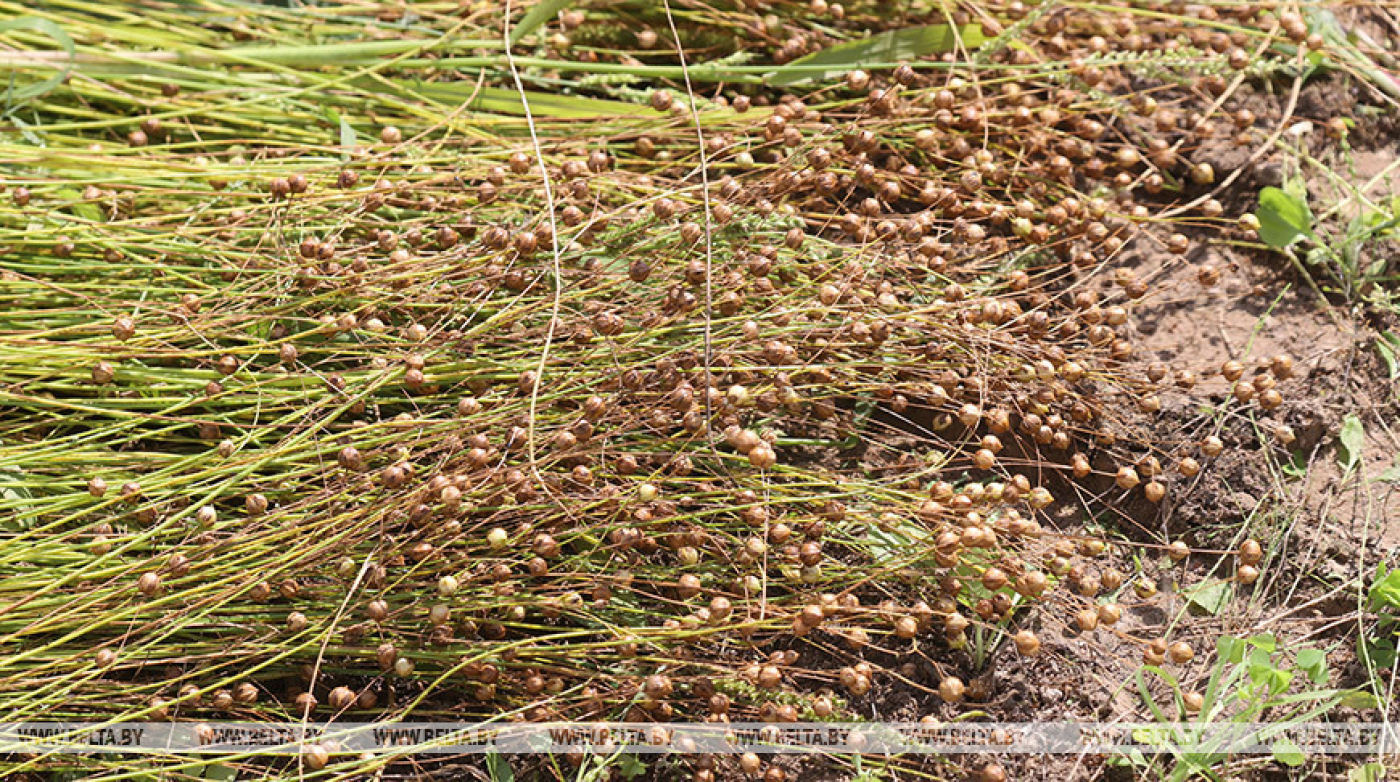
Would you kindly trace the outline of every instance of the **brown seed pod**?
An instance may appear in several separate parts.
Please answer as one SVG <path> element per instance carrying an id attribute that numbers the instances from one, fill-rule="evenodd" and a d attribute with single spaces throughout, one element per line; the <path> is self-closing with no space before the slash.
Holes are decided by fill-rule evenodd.
<path id="1" fill-rule="evenodd" d="M 1194 691 L 1190 691 L 1183 694 L 1182 698 L 1184 711 L 1188 714 L 1199 714 L 1204 707 L 1205 703 L 1205 698 L 1200 692 Z"/>
<path id="2" fill-rule="evenodd" d="M 236 685 L 232 693 L 234 702 L 246 705 L 254 703 L 258 700 L 259 694 L 257 687 L 251 683 L 245 682 Z"/>
<path id="3" fill-rule="evenodd" d="M 137 590 L 144 596 L 149 598 L 158 595 L 162 588 L 162 581 L 159 574 L 152 572 L 142 573 L 137 582 Z"/>
<path id="4" fill-rule="evenodd" d="M 1178 461 L 1177 470 L 1184 477 L 1192 477 L 1199 473 L 1200 469 L 1199 463 L 1193 457 L 1184 457 Z"/>
<path id="5" fill-rule="evenodd" d="M 894 625 L 894 631 L 896 636 L 903 639 L 912 639 L 918 634 L 918 623 L 914 618 L 907 616 L 897 618 Z"/>
<path id="6" fill-rule="evenodd" d="M 125 342 L 134 336 L 136 329 L 136 325 L 134 319 L 128 316 L 121 316 L 114 321 L 111 330 L 112 335 L 119 341 Z"/>
<path id="7" fill-rule="evenodd" d="M 641 688 L 644 695 L 649 699 L 659 701 L 667 698 L 673 693 L 673 685 L 670 677 L 660 674 L 654 674 L 645 678 Z"/>
<path id="8" fill-rule="evenodd" d="M 782 675 L 780 670 L 776 666 L 768 665 L 760 668 L 756 681 L 757 686 L 764 689 L 776 689 L 782 684 Z"/>
<path id="9" fill-rule="evenodd" d="M 532 550 L 536 555 L 546 559 L 557 557 L 561 550 L 560 546 L 551 535 L 545 534 L 538 534 L 532 542 Z"/>
<path id="10" fill-rule="evenodd" d="M 93 382 L 98 385 L 106 385 L 112 382 L 115 377 L 115 371 L 112 365 L 105 361 L 100 361 L 91 369 L 91 377 Z"/>
<path id="11" fill-rule="evenodd" d="M 983 586 L 990 591 L 995 591 L 1000 589 L 1008 583 L 1008 578 L 1005 572 L 999 568 L 991 567 L 984 570 L 981 580 Z"/>
<path id="12" fill-rule="evenodd" d="M 1240 562 L 1245 565 L 1256 565 L 1262 560 L 1263 554 L 1262 548 L 1258 541 L 1252 539 L 1248 539 L 1240 544 L 1238 551 L 1238 557 Z"/>
<path id="13" fill-rule="evenodd" d="M 1043 572 L 1033 571 L 1022 575 L 1017 581 L 1016 588 L 1017 592 L 1027 597 L 1038 597 L 1044 594 L 1049 587 L 1049 580 Z"/>
<path id="14" fill-rule="evenodd" d="M 942 679 L 938 689 L 940 697 L 944 702 L 952 704 L 961 702 L 965 698 L 966 688 L 961 679 L 953 676 L 949 676 Z"/>
<path id="15" fill-rule="evenodd" d="M 1013 636 L 1013 640 L 1020 654 L 1028 657 L 1037 655 L 1041 648 L 1041 644 L 1035 633 L 1030 630 L 1026 629 L 1018 632 Z"/>
<path id="16" fill-rule="evenodd" d="M 388 618 L 389 612 L 388 604 L 383 599 L 376 599 L 371 601 L 367 604 L 366 613 L 371 620 L 377 622 L 383 622 Z"/>
<path id="17" fill-rule="evenodd" d="M 335 711 L 342 711 L 349 708 L 355 704 L 358 698 L 355 692 L 348 687 L 343 686 L 339 686 L 331 690 L 328 696 L 328 702 Z"/>
<path id="18" fill-rule="evenodd" d="M 1084 454 L 1076 453 L 1071 457 L 1071 466 L 1073 474 L 1077 478 L 1083 478 L 1091 474 L 1092 468 L 1088 459 Z"/>
<path id="19" fill-rule="evenodd" d="M 1258 402 L 1261 408 L 1268 410 L 1275 410 L 1282 406 L 1284 400 L 1280 392 L 1272 388 L 1269 388 L 1258 394 Z"/>
<path id="20" fill-rule="evenodd" d="M 1133 467 L 1127 466 L 1119 468 L 1115 476 L 1115 482 L 1119 488 L 1126 490 L 1130 490 L 1136 487 L 1140 483 L 1140 479 L 1136 470 Z"/>
<path id="21" fill-rule="evenodd" d="M 365 466 L 363 457 L 360 451 L 353 446 L 346 446 L 340 450 L 337 456 L 337 462 L 342 468 L 356 472 L 362 471 Z"/>
<path id="22" fill-rule="evenodd" d="M 1218 437 L 1211 435 L 1203 439 L 1200 446 L 1203 453 L 1209 457 L 1214 457 L 1218 456 L 1223 452 L 1224 446 L 1223 441 Z"/>
<path id="23" fill-rule="evenodd" d="M 329 750 L 321 743 L 312 743 L 304 746 L 301 752 L 302 763 L 309 769 L 313 771 L 318 771 L 325 768 L 329 763 L 331 758 Z"/>
<path id="24" fill-rule="evenodd" d="M 300 692 L 294 699 L 295 712 L 301 715 L 308 715 L 314 713 L 319 703 L 312 693 L 308 692 Z"/>
<path id="25" fill-rule="evenodd" d="M 391 643 L 382 643 L 376 649 L 375 656 L 376 662 L 381 670 L 387 671 L 392 669 L 399 658 L 398 652 L 396 646 Z"/>
<path id="26" fill-rule="evenodd" d="M 749 463 L 754 467 L 758 469 L 768 469 L 776 465 L 777 461 L 777 456 L 773 449 L 765 443 L 760 443 L 752 448 L 747 455 Z"/>
<path id="27" fill-rule="evenodd" d="M 1121 618 L 1122 614 L 1121 609 L 1117 604 L 1107 603 L 1099 606 L 1097 610 L 1097 618 L 1099 622 L 1105 625 L 1115 625 Z"/>

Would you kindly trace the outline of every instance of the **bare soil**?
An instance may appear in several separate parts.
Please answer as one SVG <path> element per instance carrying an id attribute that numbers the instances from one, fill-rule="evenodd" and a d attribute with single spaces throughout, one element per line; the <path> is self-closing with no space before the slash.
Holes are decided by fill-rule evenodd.
<path id="1" fill-rule="evenodd" d="M 1213 432 L 1226 441 L 1225 455 L 1208 466 L 1179 498 L 1170 494 L 1161 508 L 1129 507 L 1120 531 L 1138 542 L 1180 540 L 1222 555 L 1193 555 L 1184 569 L 1162 568 L 1158 595 L 1150 601 L 1125 604 L 1125 616 L 1112 633 L 1096 632 L 1092 645 L 1066 626 L 1037 626 L 1046 654 L 1028 659 L 1002 647 L 989 664 L 992 696 L 982 707 L 995 719 L 1008 721 L 1149 720 L 1132 678 L 1141 661 L 1142 640 L 1160 636 L 1188 606 L 1183 591 L 1195 583 L 1232 574 L 1230 552 L 1246 534 L 1273 543 L 1269 561 L 1249 600 L 1233 600 L 1217 617 L 1195 618 L 1188 625 L 1198 656 L 1180 672 L 1184 688 L 1200 688 L 1209 675 L 1215 636 L 1270 631 L 1293 643 L 1327 647 L 1333 687 L 1364 686 L 1364 672 L 1355 658 L 1358 578 L 1373 573 L 1378 562 L 1400 562 L 1400 486 L 1372 480 L 1396 462 L 1400 396 L 1373 347 L 1378 328 L 1394 327 L 1393 314 L 1371 311 L 1316 293 L 1290 261 L 1278 253 L 1227 244 L 1214 231 L 1193 233 L 1193 250 L 1181 258 L 1166 253 L 1161 237 L 1143 236 L 1126 246 L 1119 263 L 1152 282 L 1153 294 L 1132 307 L 1140 357 L 1195 370 L 1215 406 L 1226 402 L 1229 387 L 1218 374 L 1222 362 L 1238 359 L 1250 370 L 1282 353 L 1295 358 L 1296 376 L 1280 386 L 1286 403 L 1266 418 L 1204 407 L 1199 396 L 1168 393 L 1151 427 L 1164 450 Z M 1365 184 L 1390 167 L 1400 149 L 1393 117 L 1358 120 L 1345 148 L 1334 142 L 1318 145 L 1319 129 L 1309 141 L 1314 153 L 1353 183 Z M 999 757 L 1015 780 L 1136 778 L 1131 769 L 1106 766 L 1102 757 Z M 1373 99 L 1371 91 L 1343 77 L 1311 81 L 1301 92 L 1295 117 L 1323 124 L 1339 107 Z M 1252 211 L 1260 187 L 1279 184 L 1287 161 L 1270 154 L 1248 169 L 1219 197 L 1229 215 Z M 1239 779 L 1345 778 L 1346 763 L 1310 763 L 1294 770 L 1271 763 L 1250 768 Z M 1365 445 L 1358 468 L 1345 476 L 1339 464 L 1337 433 L 1347 414 L 1363 421 Z M 1197 154 L 1214 165 L 1221 178 L 1245 163 L 1252 151 L 1224 141 Z M 1260 128 L 1282 121 L 1282 95 L 1251 91 L 1237 101 L 1258 113 Z M 1316 198 L 1338 198 L 1332 183 L 1311 175 L 1307 181 Z M 1197 279 L 1205 265 L 1220 270 L 1219 282 L 1206 288 Z M 1272 432 L 1286 424 L 1297 441 L 1283 444 Z M 1371 196 L 1388 197 L 1396 192 L 1384 181 Z M 1356 712 L 1357 719 L 1377 719 L 1379 711 Z M 1388 704 L 1390 718 L 1400 717 L 1400 705 Z"/>

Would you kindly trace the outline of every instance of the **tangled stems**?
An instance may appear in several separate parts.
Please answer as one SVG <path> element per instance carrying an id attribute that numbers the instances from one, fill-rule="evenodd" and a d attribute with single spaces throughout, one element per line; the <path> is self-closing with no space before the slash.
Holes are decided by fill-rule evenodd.
<path id="1" fill-rule="evenodd" d="M 417 18 L 344 18 L 318 10 L 150 7 L 142 21 L 78 6 L 51 15 L 77 43 L 68 58 L 26 33 L 9 33 L 0 68 L 70 67 L 66 83 L 13 114 L 0 150 L 13 164 L 0 214 L 0 605 L 0 705 L 14 718 L 393 719 L 429 715 L 481 718 L 825 718 L 855 713 L 884 679 L 957 704 L 991 637 L 1037 655 L 1036 625 L 1111 633 L 1118 602 L 1134 600 L 1132 552 L 1157 547 L 1133 526 L 1224 447 L 1215 438 L 1148 436 L 1165 398 L 1232 394 L 1239 404 L 1276 409 L 1292 360 L 1222 370 L 1159 365 L 1134 353 L 1134 302 L 1165 294 L 1118 262 L 1129 242 L 1163 242 L 1179 258 L 1191 244 L 1159 215 L 1192 198 L 1198 224 L 1245 234 L 1207 194 L 1211 173 L 1188 158 L 1217 123 L 1249 140 L 1243 115 L 1187 117 L 1205 93 L 1229 102 L 1225 74 L 1260 79 L 1286 66 L 1269 55 L 1241 63 L 1242 46 L 1268 53 L 1290 18 L 1229 7 L 1198 23 L 1125 5 L 1094 25 L 1049 5 L 1030 11 L 1013 2 L 893 21 L 865 2 L 809 19 L 809 6 L 778 2 L 771 16 L 678 2 L 673 19 L 686 64 L 654 43 L 654 9 L 579 3 L 507 54 L 499 14 L 424 6 Z M 994 43 L 983 51 L 922 52 L 784 94 L 765 85 L 818 70 L 804 55 L 913 24 L 965 23 L 973 11 Z M 1127 522 L 1114 544 L 1050 516 L 1076 504 Z M 742 53 L 714 43 L 742 26 L 756 42 Z M 324 773 L 359 773 L 390 759 L 350 759 Z M 996 19 L 1012 20 L 1018 46 L 997 37 Z"/>

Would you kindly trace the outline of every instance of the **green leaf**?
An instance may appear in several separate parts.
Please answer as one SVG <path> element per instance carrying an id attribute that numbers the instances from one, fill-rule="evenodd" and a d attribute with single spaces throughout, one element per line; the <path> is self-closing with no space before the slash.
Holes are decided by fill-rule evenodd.
<path id="1" fill-rule="evenodd" d="M 1348 414 L 1345 418 L 1341 427 L 1338 440 L 1338 462 L 1344 473 L 1348 474 L 1359 464 L 1364 444 L 1364 430 L 1360 419 L 1354 414 Z"/>
<path id="2" fill-rule="evenodd" d="M 1231 583 L 1226 581 L 1217 581 L 1204 583 L 1186 592 L 1188 606 L 1213 616 L 1219 615 L 1231 599 L 1233 592 Z"/>
<path id="3" fill-rule="evenodd" d="M 1284 738 L 1276 741 L 1271 745 L 1272 754 L 1274 759 L 1283 764 L 1290 767 L 1296 767 L 1302 765 L 1306 759 L 1300 748 L 1290 739 Z"/>
<path id="4" fill-rule="evenodd" d="M 1400 569 L 1390 570 L 1384 577 L 1378 577 L 1368 590 L 1368 603 L 1371 610 L 1379 612 L 1384 609 L 1400 609 Z"/>
<path id="5" fill-rule="evenodd" d="M 1281 669 L 1272 661 L 1271 654 L 1276 648 L 1272 643 L 1272 635 L 1269 635 L 1270 645 L 1254 644 L 1255 639 L 1261 636 L 1256 636 L 1248 640 L 1257 647 L 1249 652 L 1246 665 L 1249 678 L 1255 685 L 1276 695 L 1286 691 L 1293 678 L 1293 674 L 1289 671 Z"/>
<path id="6" fill-rule="evenodd" d="M 866 538 L 869 543 L 869 552 L 875 566 L 889 566 L 896 563 L 905 564 L 917 564 L 920 560 L 917 555 L 922 554 L 932 557 L 932 542 L 927 531 L 911 523 L 900 522 L 886 525 L 871 525 L 866 532 Z"/>
<path id="7" fill-rule="evenodd" d="M 1277 249 L 1286 248 L 1301 238 L 1311 236 L 1313 218 L 1305 199 L 1274 187 L 1266 187 L 1260 192 L 1257 216 L 1260 223 L 1259 236 L 1265 243 Z"/>
<path id="8" fill-rule="evenodd" d="M 407 79 L 386 79 L 380 80 L 356 80 L 355 85 L 382 90 L 387 85 L 402 96 L 418 100 L 431 100 L 456 107 L 465 103 L 466 110 L 517 116 L 524 115 L 524 107 L 518 90 L 493 87 L 477 88 L 474 82 L 431 82 Z M 588 119 L 600 117 L 635 116 L 651 113 L 651 107 L 634 103 L 551 93 L 526 92 L 530 112 L 537 118 L 566 119 Z"/>
<path id="9" fill-rule="evenodd" d="M 1247 644 L 1243 640 L 1229 636 L 1221 636 L 1217 641 L 1217 654 L 1221 658 L 1235 664 L 1241 663 L 1244 659 Z"/>
<path id="10" fill-rule="evenodd" d="M 1272 665 L 1255 665 L 1251 662 L 1249 669 L 1250 678 L 1253 683 L 1265 689 L 1274 696 L 1286 692 L 1294 676 L 1289 672 Z"/>
<path id="11" fill-rule="evenodd" d="M 623 754 L 618 759 L 618 769 L 621 775 L 625 779 L 630 780 L 645 774 L 647 770 L 647 765 L 641 761 L 639 757 L 633 754 Z"/>
<path id="12" fill-rule="evenodd" d="M 1382 764 L 1374 762 L 1369 762 L 1352 768 L 1347 771 L 1347 782 L 1380 782 L 1384 778 L 1385 768 Z"/>
<path id="13" fill-rule="evenodd" d="M 1389 380 L 1393 381 L 1400 377 L 1400 360 L 1397 360 L 1397 353 L 1400 353 L 1400 336 L 1388 331 L 1379 336 L 1376 341 L 1376 349 L 1387 368 Z"/>
<path id="14" fill-rule="evenodd" d="M 988 40 L 979 25 L 963 25 L 956 31 L 946 23 L 894 30 L 870 36 L 860 40 L 840 44 L 815 52 L 776 69 L 767 79 L 770 86 L 781 87 L 809 80 L 825 80 L 838 77 L 851 69 L 870 62 L 891 63 L 918 59 L 925 56 L 953 51 L 959 42 L 970 51 L 981 46 Z"/>
<path id="15" fill-rule="evenodd" d="M 1250 649 L 1248 655 L 1248 664 L 1250 668 L 1251 675 L 1257 672 L 1262 674 L 1268 671 L 1276 669 L 1271 657 L 1269 650 L 1260 648 Z"/>
<path id="16" fill-rule="evenodd" d="M 55 192 L 59 198 L 71 201 L 69 209 L 73 214 L 91 222 L 104 222 L 103 212 L 96 204 L 83 200 L 78 191 L 72 188 L 62 188 Z"/>
<path id="17" fill-rule="evenodd" d="M 1394 641 L 1388 638 L 1363 637 L 1358 644 L 1360 654 L 1358 656 L 1371 667 L 1384 670 L 1393 667 L 1400 658 L 1400 651 L 1397 651 Z"/>
<path id="18" fill-rule="evenodd" d="M 21 482 L 23 478 L 23 470 L 17 467 L 0 468 L 0 500 L 4 500 L 7 511 L 0 521 L 0 528 L 9 531 L 21 531 L 30 528 L 34 521 L 33 516 L 26 521 L 20 521 L 18 511 L 28 510 L 29 500 L 33 499 L 31 492 Z M 11 478 L 15 481 L 13 485 L 7 485 L 7 478 Z"/>
<path id="19" fill-rule="evenodd" d="M 511 29 L 508 37 L 509 43 L 513 45 L 517 43 L 525 36 L 533 32 L 559 13 L 572 0 L 542 0 L 527 12 L 518 24 Z"/>
<path id="20" fill-rule="evenodd" d="M 1151 763 L 1147 759 L 1146 755 L 1139 750 L 1132 749 L 1125 755 L 1121 755 L 1111 756 L 1108 760 L 1108 765 L 1113 766 L 1125 766 L 1150 767 Z"/>
<path id="21" fill-rule="evenodd" d="M 231 782 L 237 778 L 238 769 L 234 766 L 224 763 L 208 763 L 203 768 L 199 774 L 199 778 L 207 780 L 214 780 L 217 782 Z"/>
<path id="22" fill-rule="evenodd" d="M 1270 632 L 1256 634 L 1247 639 L 1250 644 L 1270 654 L 1278 650 L 1276 637 Z"/>
<path id="23" fill-rule="evenodd" d="M 31 129 L 31 125 L 25 122 L 16 114 L 11 114 L 8 118 L 9 121 L 15 124 L 23 138 L 35 147 L 45 147 L 46 145 L 43 140 Z"/>
<path id="24" fill-rule="evenodd" d="M 1400 484 L 1400 461 L 1397 462 L 1377 476 L 1374 480 L 1389 483 L 1396 483 Z"/>
<path id="25" fill-rule="evenodd" d="M 514 776 L 512 768 L 509 764 L 499 753 L 492 752 L 487 754 L 486 759 L 486 763 L 489 777 L 492 782 L 514 782 Z"/>
<path id="26" fill-rule="evenodd" d="M 1346 708 L 1357 709 L 1373 709 L 1379 707 L 1379 701 L 1373 693 L 1363 690 L 1348 690 L 1343 695 L 1338 704 Z M 1387 662 L 1385 667 L 1391 664 Z"/>
<path id="27" fill-rule="evenodd" d="M 53 76 L 39 83 L 18 89 L 7 90 L 5 98 L 7 112 L 14 104 L 47 94 L 65 81 L 71 71 L 76 55 L 75 44 L 64 30 L 50 20 L 37 17 L 20 17 L 0 23 L 0 34 L 13 30 L 28 30 L 41 33 L 55 40 L 68 56 L 68 60 L 61 70 Z"/>
<path id="28" fill-rule="evenodd" d="M 1293 451 L 1289 462 L 1280 466 L 1285 475 L 1294 478 L 1301 478 L 1306 476 L 1308 471 L 1308 457 L 1301 449 Z"/>
<path id="29" fill-rule="evenodd" d="M 1313 648 L 1303 648 L 1296 653 L 1295 661 L 1299 669 L 1303 670 L 1315 684 L 1321 685 L 1326 682 L 1328 676 L 1326 658 L 1326 653 L 1321 650 Z"/>
<path id="30" fill-rule="evenodd" d="M 342 114 L 338 116 L 340 146 L 342 147 L 344 157 L 348 158 L 352 149 L 357 145 L 358 137 L 353 127 Z"/>

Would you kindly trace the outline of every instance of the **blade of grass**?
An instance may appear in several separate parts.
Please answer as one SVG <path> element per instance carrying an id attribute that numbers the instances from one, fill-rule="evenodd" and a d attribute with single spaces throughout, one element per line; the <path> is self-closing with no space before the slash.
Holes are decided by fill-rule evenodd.
<path id="1" fill-rule="evenodd" d="M 774 70 L 768 78 L 768 83 L 773 86 L 783 87 L 813 80 L 828 80 L 839 76 L 852 68 L 863 67 L 870 62 L 897 62 L 917 59 L 930 55 L 954 51 L 960 39 L 969 50 L 979 48 L 987 40 L 980 25 L 965 25 L 956 30 L 948 24 L 935 24 L 889 31 L 860 40 L 836 45 L 808 55 Z M 817 70 L 812 70 L 812 66 L 819 66 Z"/>
<path id="2" fill-rule="evenodd" d="M 514 45 L 526 36 L 533 32 L 557 14 L 573 0 L 541 0 L 528 11 L 517 26 L 511 29 L 508 39 L 509 45 Z"/>

